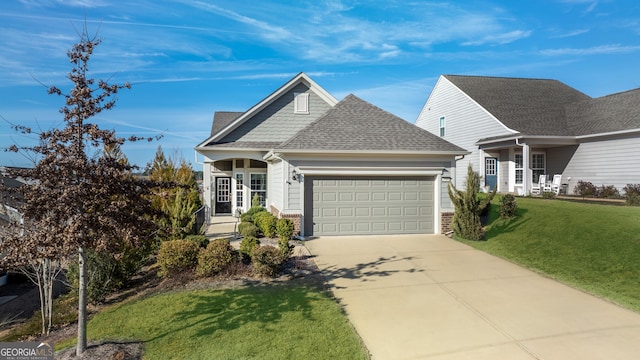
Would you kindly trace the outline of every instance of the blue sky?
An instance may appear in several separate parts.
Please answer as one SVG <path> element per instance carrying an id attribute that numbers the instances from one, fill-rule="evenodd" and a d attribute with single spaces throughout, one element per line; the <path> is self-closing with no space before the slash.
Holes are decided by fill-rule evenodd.
<path id="1" fill-rule="evenodd" d="M 413 123 L 440 74 L 456 74 L 557 79 L 593 97 L 640 87 L 640 3 L 636 0 L 547 0 L 525 1 L 501 0 L 454 1 L 335 0 L 259 1 L 229 0 L 3 0 L 0 5 L 0 115 L 9 122 L 45 129 L 60 125 L 62 117 L 57 111 L 63 104 L 62 98 L 47 94 L 43 84 L 64 87 L 70 83 L 65 77 L 71 67 L 65 53 L 77 40 L 84 22 L 103 39 L 90 63 L 91 76 L 119 83 L 130 82 L 133 88 L 119 93 L 117 107 L 94 118 L 102 128 L 115 129 L 119 135 L 164 136 L 159 142 L 127 144 L 124 149 L 131 162 L 142 166 L 151 161 L 159 144 L 168 155 L 175 154 L 195 163 L 193 147 L 208 136 L 214 111 L 245 111 L 302 70 L 339 100 L 351 93 Z M 0 121 L 0 149 L 12 144 L 27 145 L 34 141 L 13 132 L 7 122 Z M 23 156 L 1 152 L 0 165 L 28 166 L 30 162 Z"/>

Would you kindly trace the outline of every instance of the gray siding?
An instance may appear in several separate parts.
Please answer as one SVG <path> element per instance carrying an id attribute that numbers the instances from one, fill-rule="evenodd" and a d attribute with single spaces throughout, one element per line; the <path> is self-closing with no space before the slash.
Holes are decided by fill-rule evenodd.
<path id="1" fill-rule="evenodd" d="M 509 154 L 509 149 L 504 149 L 506 150 L 501 150 L 500 155 L 498 158 L 498 192 L 508 192 L 509 190 L 508 184 L 509 180 L 509 161 L 510 163 Z"/>
<path id="2" fill-rule="evenodd" d="M 640 184 L 640 153 L 638 136 L 625 138 L 581 143 L 576 150 L 574 155 L 562 173 L 563 177 L 563 183 L 569 183 L 568 193 L 572 193 L 577 181 L 588 181 L 597 186 L 606 185 L 614 185 L 620 192 L 628 184 Z"/>
<path id="3" fill-rule="evenodd" d="M 264 109 L 241 125 L 222 139 L 221 142 L 239 141 L 256 142 L 281 142 L 287 140 L 300 130 L 314 121 L 332 107 L 312 91 L 305 85 L 299 84 L 290 91 L 284 94 Z M 305 93 L 309 93 L 309 114 L 294 114 L 294 93 Z"/>
<path id="4" fill-rule="evenodd" d="M 282 210 L 284 205 L 283 190 L 284 179 L 283 178 L 283 172 L 284 162 L 280 161 L 269 164 L 268 172 L 269 176 L 267 186 L 267 195 L 271 204 L 278 209 Z"/>
<path id="5" fill-rule="evenodd" d="M 301 190 L 302 192 L 301 180 L 299 177 L 298 180 L 289 180 L 290 184 L 288 186 L 288 202 L 287 209 L 296 212 L 302 212 L 302 207 Z M 289 173 L 290 175 L 290 170 Z"/>
<path id="6" fill-rule="evenodd" d="M 471 163 L 473 170 L 480 172 L 480 157 L 478 148 L 475 144 L 479 139 L 510 134 L 510 132 L 475 102 L 441 75 L 430 96 L 416 121 L 416 125 L 430 132 L 439 136 L 440 132 L 440 117 L 445 116 L 445 134 L 444 139 L 471 152 L 456 164 L 458 170 L 455 182 L 456 186 L 463 189 L 466 175 L 467 165 Z"/>

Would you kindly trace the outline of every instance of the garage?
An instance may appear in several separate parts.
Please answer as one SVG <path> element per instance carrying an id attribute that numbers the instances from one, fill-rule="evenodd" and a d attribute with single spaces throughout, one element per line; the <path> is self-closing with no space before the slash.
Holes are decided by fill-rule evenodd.
<path id="1" fill-rule="evenodd" d="M 307 189 L 307 199 L 311 200 L 312 219 L 307 219 L 306 228 L 312 230 L 314 236 L 327 235 L 358 235 L 434 233 L 434 177 L 314 177 L 307 180 L 307 187 L 311 183 L 311 189 Z"/>

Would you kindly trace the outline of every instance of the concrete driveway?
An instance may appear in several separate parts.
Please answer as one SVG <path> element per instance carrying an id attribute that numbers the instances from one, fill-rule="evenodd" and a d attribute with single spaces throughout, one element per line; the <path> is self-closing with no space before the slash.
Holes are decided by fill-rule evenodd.
<path id="1" fill-rule="evenodd" d="M 397 235 L 393 236 L 323 237 L 307 241 L 307 247 L 328 279 L 336 296 L 375 359 L 547 359 L 640 359 L 640 315 L 574 289 L 440 235 Z"/>

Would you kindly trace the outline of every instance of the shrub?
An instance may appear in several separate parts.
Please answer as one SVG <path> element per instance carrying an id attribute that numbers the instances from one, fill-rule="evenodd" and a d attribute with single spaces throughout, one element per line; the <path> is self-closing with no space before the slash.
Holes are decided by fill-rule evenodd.
<path id="1" fill-rule="evenodd" d="M 295 229 L 295 226 L 292 220 L 286 218 L 282 218 L 277 220 L 276 225 L 276 231 L 279 238 L 287 241 L 291 240 Z"/>
<path id="2" fill-rule="evenodd" d="M 281 266 L 284 261 L 280 250 L 272 246 L 259 246 L 252 254 L 253 270 L 255 275 L 262 276 L 272 277 L 278 274 Z"/>
<path id="3" fill-rule="evenodd" d="M 625 202 L 627 205 L 636 206 L 640 206 L 640 184 L 627 184 L 623 189 L 623 190 L 625 194 Z"/>
<path id="4" fill-rule="evenodd" d="M 200 249 L 197 243 L 189 240 L 171 240 L 162 242 L 157 258 L 157 262 L 160 268 L 159 276 L 166 277 L 171 276 L 186 271 L 191 271 L 196 267 L 199 251 Z"/>
<path id="5" fill-rule="evenodd" d="M 258 229 L 256 225 L 250 222 L 241 222 L 238 226 L 238 232 L 244 237 L 250 236 L 253 237 L 257 237 L 258 233 Z"/>
<path id="6" fill-rule="evenodd" d="M 266 212 L 266 209 L 260 205 L 258 195 L 256 194 L 253 198 L 251 208 L 240 216 L 240 220 L 244 222 L 254 222 L 253 217 L 257 214 L 262 212 Z"/>
<path id="7" fill-rule="evenodd" d="M 117 249 L 110 252 L 98 251 L 87 249 L 87 253 L 85 269 L 87 276 L 87 295 L 88 301 L 95 304 L 103 302 L 107 296 L 115 290 L 122 288 L 148 261 L 154 244 L 150 242 L 137 246 L 126 244 Z M 75 261 L 70 263 L 67 276 L 70 281 L 71 288 L 77 291 L 78 287 L 78 265 Z"/>
<path id="8" fill-rule="evenodd" d="M 209 243 L 206 249 L 201 250 L 198 256 L 198 262 L 196 272 L 198 276 L 213 276 L 223 271 L 232 263 L 238 260 L 238 256 L 236 251 L 227 239 L 216 239 Z"/>
<path id="9" fill-rule="evenodd" d="M 185 240 L 196 242 L 200 248 L 206 248 L 209 243 L 209 239 L 206 236 L 202 235 L 189 235 L 185 237 Z"/>
<path id="10" fill-rule="evenodd" d="M 590 196 L 595 196 L 597 193 L 597 188 L 591 182 L 585 181 L 578 181 L 574 188 L 574 193 L 579 195 L 583 197 Z"/>
<path id="11" fill-rule="evenodd" d="M 509 218 L 514 218 L 517 214 L 517 205 L 515 196 L 510 194 L 506 194 L 501 198 L 500 209 L 500 217 L 504 219 Z"/>
<path id="12" fill-rule="evenodd" d="M 276 226 L 276 230 L 278 234 L 278 246 L 281 253 L 283 257 L 283 259 L 287 259 L 292 253 L 294 246 L 290 245 L 289 242 L 292 238 L 295 228 L 295 226 L 292 220 L 286 218 L 282 218 L 277 221 Z"/>
<path id="13" fill-rule="evenodd" d="M 260 242 L 256 237 L 248 236 L 242 239 L 240 243 L 240 254 L 246 259 L 250 259 L 252 255 L 254 250 L 260 246 Z"/>
<path id="14" fill-rule="evenodd" d="M 554 192 L 548 191 L 546 191 L 542 193 L 542 198 L 545 199 L 552 199 L 556 197 L 556 194 Z"/>
<path id="15" fill-rule="evenodd" d="M 112 255 L 106 252 L 98 252 L 90 249 L 86 249 L 86 258 L 85 266 L 87 286 L 86 287 L 87 300 L 92 303 L 102 303 L 106 298 L 115 288 L 119 287 L 118 280 L 115 275 L 117 266 L 117 262 Z M 77 262 L 73 262 L 69 266 L 67 277 L 70 281 L 72 290 L 77 293 L 79 286 L 79 268 Z"/>
<path id="16" fill-rule="evenodd" d="M 618 190 L 615 186 L 611 185 L 607 186 L 603 185 L 597 190 L 597 196 L 601 198 L 613 199 L 621 197 Z"/>
<path id="17" fill-rule="evenodd" d="M 466 191 L 457 190 L 452 183 L 449 184 L 448 191 L 449 196 L 455 208 L 454 215 L 452 221 L 452 229 L 456 235 L 469 240 L 481 240 L 484 236 L 484 232 L 480 218 L 480 214 L 487 209 L 490 202 L 495 195 L 497 188 L 483 199 L 479 199 L 478 190 L 480 186 L 480 177 L 477 173 L 473 171 L 470 164 L 467 170 Z"/>
<path id="18" fill-rule="evenodd" d="M 275 237 L 276 231 L 276 226 L 277 218 L 273 215 L 266 211 L 256 213 L 253 217 L 254 223 L 266 237 L 271 238 Z"/>

